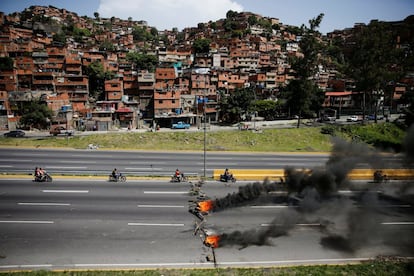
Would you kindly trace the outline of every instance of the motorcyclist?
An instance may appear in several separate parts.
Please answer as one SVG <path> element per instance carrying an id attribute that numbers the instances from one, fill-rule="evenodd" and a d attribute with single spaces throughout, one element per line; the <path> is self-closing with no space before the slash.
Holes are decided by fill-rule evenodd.
<path id="1" fill-rule="evenodd" d="M 176 179 L 180 181 L 184 178 L 184 174 L 177 168 L 175 171 L 175 174 L 174 175 Z"/>
<path id="2" fill-rule="evenodd" d="M 34 176 L 36 180 L 37 178 L 37 180 L 41 178 L 41 176 L 40 171 L 38 167 L 35 167 Z"/>
<path id="3" fill-rule="evenodd" d="M 46 172 L 45 170 L 40 167 L 39 170 L 39 179 L 42 180 L 45 178 Z"/>
<path id="4" fill-rule="evenodd" d="M 227 180 L 231 180 L 231 179 L 233 176 L 232 172 L 231 174 L 228 168 L 226 168 L 223 174 L 224 178 Z"/>
<path id="5" fill-rule="evenodd" d="M 119 175 L 116 168 L 114 168 L 114 170 L 112 172 L 112 176 L 117 182 L 118 180 Z"/>

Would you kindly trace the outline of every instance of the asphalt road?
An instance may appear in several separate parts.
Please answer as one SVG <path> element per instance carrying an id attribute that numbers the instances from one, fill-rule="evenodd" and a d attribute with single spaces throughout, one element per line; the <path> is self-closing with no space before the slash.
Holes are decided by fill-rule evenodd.
<path id="1" fill-rule="evenodd" d="M 189 201 L 195 198 L 188 195 L 189 183 L 172 183 L 165 181 L 128 181 L 124 183 L 114 183 L 93 179 L 75 179 L 57 180 L 51 183 L 36 183 L 28 179 L 0 179 L 0 270 L 33 269 L 63 269 L 183 267 L 214 267 L 206 258 L 213 251 L 203 245 L 199 233 L 194 236 L 194 226 L 198 219 L 188 212 Z M 234 243 L 221 246 L 215 250 L 218 266 L 250 266 L 325 263 L 333 263 L 362 260 L 380 255 L 396 255 L 413 256 L 414 219 L 411 199 L 396 199 L 397 191 L 413 189 L 412 184 L 408 186 L 395 182 L 393 192 L 387 186 L 379 186 L 367 193 L 357 193 L 345 188 L 339 192 L 339 196 L 323 203 L 319 208 L 310 208 L 309 202 L 301 207 L 289 205 L 277 194 L 265 195 L 252 202 L 245 202 L 236 208 L 230 204 L 227 208 L 209 214 L 204 226 L 221 234 L 237 237 Z M 248 183 L 239 183 L 226 186 L 218 182 L 212 181 L 204 184 L 203 191 L 211 198 L 221 198 L 238 191 Z M 290 227 L 284 234 L 267 238 L 265 244 L 252 244 L 248 242 L 267 232 L 269 225 L 285 225 L 288 218 Z M 350 243 L 357 243 L 351 252 L 338 245 L 340 235 L 348 238 Z M 370 200 L 370 207 L 376 207 L 374 212 L 357 212 L 367 196 Z M 350 230 L 349 225 L 354 225 L 360 234 L 355 238 L 346 234 Z M 394 196 L 379 196 L 378 189 Z M 364 188 L 363 183 L 358 183 L 359 189 Z"/>
<path id="2" fill-rule="evenodd" d="M 52 174 L 79 174 L 108 175 L 115 167 L 125 175 L 150 176 L 171 176 L 177 167 L 189 175 L 203 176 L 205 171 L 207 177 L 211 177 L 214 169 L 222 169 L 226 168 L 235 169 L 282 169 L 287 167 L 304 168 L 312 168 L 323 166 L 329 158 L 329 154 L 323 153 L 260 153 L 206 152 L 206 159 L 203 152 L 164 152 L 130 151 L 82 150 L 58 149 L 29 149 L 1 148 L 0 153 L 0 173 L 17 173 L 32 174 L 35 166 L 40 166 Z M 401 167 L 401 155 L 379 155 L 374 158 L 376 163 L 383 163 L 388 168 Z M 371 168 L 372 164 L 368 164 L 365 160 L 353 160 L 357 168 Z"/>

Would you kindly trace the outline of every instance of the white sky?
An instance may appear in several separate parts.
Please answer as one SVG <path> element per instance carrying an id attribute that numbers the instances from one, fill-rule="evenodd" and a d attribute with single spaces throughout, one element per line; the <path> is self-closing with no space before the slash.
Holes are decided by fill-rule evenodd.
<path id="1" fill-rule="evenodd" d="M 248 11 L 268 17 L 279 18 L 283 24 L 299 26 L 303 24 L 308 24 L 308 21 L 321 13 L 325 14 L 319 29 L 323 33 L 354 26 L 355 23 L 368 23 L 373 19 L 385 21 L 397 21 L 405 19 L 408 15 L 414 15 L 414 0 L 0 0 L 0 10 L 6 13 L 19 12 L 32 5 L 53 6 L 75 12 L 81 16 L 86 15 L 93 18 L 94 12 L 98 12 L 100 16 L 109 18 L 113 16 L 126 20 L 130 17 L 134 20 L 146 20 L 150 26 L 154 26 L 159 30 L 170 29 L 176 27 L 180 30 L 186 27 L 196 27 L 198 23 L 203 23 L 225 18 L 227 11 Z"/>

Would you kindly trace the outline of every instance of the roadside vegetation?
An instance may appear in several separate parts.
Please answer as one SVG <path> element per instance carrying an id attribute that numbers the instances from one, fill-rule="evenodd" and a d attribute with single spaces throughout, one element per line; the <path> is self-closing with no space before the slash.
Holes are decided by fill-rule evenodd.
<path id="1" fill-rule="evenodd" d="M 312 127 L 281 129 L 265 129 L 259 132 L 230 130 L 226 131 L 206 131 L 206 151 L 243 151 L 266 152 L 329 152 L 332 147 L 332 137 L 340 137 L 349 141 L 363 142 L 382 150 L 388 150 L 397 151 L 401 150 L 401 144 L 405 136 L 405 131 L 391 123 L 383 123 L 379 124 L 355 125 L 332 125 L 321 127 Z M 48 147 L 65 147 L 77 149 L 86 149 L 89 144 L 98 145 L 100 149 L 177 151 L 204 151 L 204 134 L 202 130 L 197 132 L 179 130 L 166 132 L 123 132 L 102 134 L 76 135 L 72 137 L 62 137 L 22 138 L 0 138 L 0 146 L 13 146 L 43 148 Z"/>
<path id="2" fill-rule="evenodd" d="M 240 275 L 247 276 L 284 275 L 341 275 L 364 276 L 373 275 L 402 276 L 414 274 L 414 262 L 406 260 L 376 260 L 359 264 L 343 265 L 327 265 L 307 266 L 285 267 L 244 268 L 229 268 L 207 269 L 168 269 L 146 270 L 98 271 L 59 271 L 55 272 L 49 271 L 41 271 L 23 272 L 7 273 L 8 275 L 35 276 L 46 276 L 50 275 L 55 276 L 71 275 L 86 276 L 102 276 L 106 275 L 121 276 L 135 275 L 144 276 L 156 276 L 160 275 L 169 276 L 184 276 L 188 275 L 207 276 L 219 275 L 228 276 Z"/>

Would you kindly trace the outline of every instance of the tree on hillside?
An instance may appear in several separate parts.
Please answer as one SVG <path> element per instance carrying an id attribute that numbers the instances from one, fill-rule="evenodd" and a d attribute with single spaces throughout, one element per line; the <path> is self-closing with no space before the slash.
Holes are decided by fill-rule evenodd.
<path id="1" fill-rule="evenodd" d="M 254 100 L 251 104 L 250 109 L 253 112 L 257 112 L 258 117 L 262 117 L 266 120 L 272 120 L 276 119 L 280 105 L 278 102 L 271 100 Z"/>
<path id="2" fill-rule="evenodd" d="M 302 25 L 301 30 L 302 37 L 299 44 L 303 57 L 297 58 L 292 61 L 292 68 L 295 73 L 295 79 L 290 82 L 285 89 L 287 105 L 292 115 L 293 114 L 298 115 L 297 127 L 299 128 L 302 115 L 303 116 L 312 116 L 318 112 L 324 98 L 323 90 L 322 92 L 311 78 L 315 75 L 318 69 L 319 59 L 319 55 L 322 50 L 322 46 L 318 39 L 320 34 L 317 30 L 323 18 L 324 14 L 320 14 L 319 16 L 313 19 L 309 20 L 309 27 Z"/>
<path id="3" fill-rule="evenodd" d="M 211 41 L 212 40 L 203 38 L 201 39 L 196 39 L 193 44 L 193 46 L 194 54 L 205 53 L 209 53 L 210 49 L 210 45 Z"/>
<path id="4" fill-rule="evenodd" d="M 241 89 L 237 89 L 232 93 L 228 96 L 226 96 L 221 92 L 219 106 L 220 117 L 222 122 L 227 123 L 231 123 L 240 122 L 243 117 L 247 116 L 250 111 L 251 113 L 251 104 L 254 99 L 254 90 L 250 88 L 245 88 Z"/>
<path id="5" fill-rule="evenodd" d="M 52 110 L 48 108 L 45 102 L 39 101 L 31 101 L 26 103 L 23 107 L 23 114 L 20 120 L 20 124 L 24 127 L 34 128 L 41 129 L 46 129 L 49 125 L 53 114 Z"/>
<path id="6" fill-rule="evenodd" d="M 158 60 L 157 56 L 134 52 L 127 53 L 126 58 L 126 59 L 134 64 L 135 68 L 139 69 L 140 70 L 147 70 L 150 72 L 155 72 L 155 68 L 156 68 L 158 64 Z"/>
<path id="7" fill-rule="evenodd" d="M 3 70 L 7 71 L 9 70 L 13 70 L 14 62 L 12 58 L 8 57 L 0 57 L 0 71 Z"/>
<path id="8" fill-rule="evenodd" d="M 380 100 L 384 95 L 387 84 L 391 81 L 395 81 L 399 79 L 401 75 L 401 68 L 398 67 L 401 62 L 401 51 L 396 47 L 397 39 L 384 22 L 372 21 L 369 25 L 356 28 L 351 40 L 347 44 L 348 48 L 345 52 L 345 57 L 348 64 L 348 74 L 354 78 L 356 82 L 357 90 L 364 93 L 363 115 L 365 119 L 366 103 L 375 114 L 375 118 L 381 104 Z"/>
<path id="9" fill-rule="evenodd" d="M 89 86 L 90 94 L 89 96 L 99 100 L 104 100 L 104 90 L 105 80 L 109 80 L 109 79 L 113 78 L 113 73 L 108 71 L 105 71 L 103 66 L 101 62 L 97 61 L 94 61 L 85 68 L 85 73 L 89 78 Z"/>

